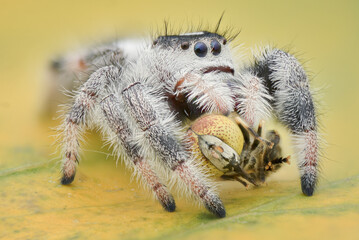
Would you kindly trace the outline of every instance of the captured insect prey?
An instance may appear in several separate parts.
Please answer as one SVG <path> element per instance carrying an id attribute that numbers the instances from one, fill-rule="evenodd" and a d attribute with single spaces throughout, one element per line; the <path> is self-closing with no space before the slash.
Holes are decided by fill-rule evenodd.
<path id="1" fill-rule="evenodd" d="M 62 150 L 61 184 L 77 184 L 75 176 L 78 163 L 81 159 L 79 154 L 84 132 L 91 127 L 98 129 L 122 162 L 138 176 L 141 184 L 152 191 L 154 196 L 167 212 L 175 211 L 176 205 L 171 192 L 175 185 L 188 198 L 198 202 L 217 217 L 226 217 L 226 210 L 218 193 L 213 175 L 236 180 L 246 186 L 262 184 L 268 175 L 276 171 L 285 163 L 289 163 L 289 157 L 282 157 L 279 134 L 274 130 L 263 134 L 261 121 L 274 116 L 290 131 L 299 172 L 302 192 L 309 197 L 313 194 L 318 180 L 319 142 L 317 131 L 317 117 L 307 75 L 299 61 L 291 54 L 278 48 L 264 47 L 247 63 L 236 61 L 234 46 L 235 35 L 221 33 L 219 24 L 211 31 L 184 32 L 171 34 L 167 31 L 152 38 L 124 38 L 85 48 L 58 58 L 50 66 L 55 80 L 74 94 L 68 97 L 68 107 L 62 117 L 63 123 L 58 127 L 59 137 L 58 144 Z M 189 121 L 194 121 L 189 130 L 184 125 Z"/>
<path id="2" fill-rule="evenodd" d="M 263 124 L 260 124 L 257 132 L 247 126 L 243 120 L 241 120 L 238 114 L 232 113 L 229 117 L 215 114 L 204 115 L 193 122 L 187 132 L 187 136 L 191 146 L 191 152 L 198 157 L 196 159 L 201 164 L 207 167 L 208 171 L 227 180 L 237 180 L 248 188 L 249 184 L 258 185 L 265 182 L 265 178 L 270 174 L 278 170 L 282 165 L 282 163 L 289 163 L 290 156 L 284 158 L 281 156 L 280 139 L 279 135 L 273 130 L 268 132 L 266 140 L 261 137 Z"/>

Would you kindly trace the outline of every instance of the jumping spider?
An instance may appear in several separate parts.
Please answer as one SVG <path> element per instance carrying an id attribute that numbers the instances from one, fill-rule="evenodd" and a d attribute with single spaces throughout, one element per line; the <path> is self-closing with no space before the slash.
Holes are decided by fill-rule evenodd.
<path id="1" fill-rule="evenodd" d="M 308 196 L 312 195 L 317 182 L 318 142 L 316 114 L 307 76 L 298 60 L 290 54 L 280 49 L 266 47 L 254 58 L 254 62 L 241 69 L 232 57 L 231 40 L 216 31 L 212 32 L 203 31 L 172 35 L 165 34 L 152 40 L 121 40 L 101 45 L 78 54 L 62 58 L 52 64 L 53 68 L 59 74 L 67 74 L 71 71 L 85 72 L 87 77 L 82 77 L 82 84 L 78 87 L 69 111 L 65 115 L 61 128 L 63 153 L 62 176 L 61 183 L 67 185 L 74 180 L 79 154 L 79 136 L 91 122 L 96 124 L 108 138 L 126 163 L 139 175 L 145 185 L 150 188 L 165 210 L 171 212 L 175 210 L 175 202 L 162 177 L 167 174 L 179 184 L 188 194 L 193 196 L 204 205 L 207 210 L 219 217 L 225 217 L 226 211 L 208 175 L 197 165 L 193 163 L 193 157 L 186 149 L 186 141 L 182 123 L 186 118 L 193 119 L 205 113 L 216 113 L 227 115 L 233 111 L 237 112 L 250 128 L 257 126 L 261 120 L 266 119 L 273 113 L 291 132 L 301 178 L 302 192 Z"/>

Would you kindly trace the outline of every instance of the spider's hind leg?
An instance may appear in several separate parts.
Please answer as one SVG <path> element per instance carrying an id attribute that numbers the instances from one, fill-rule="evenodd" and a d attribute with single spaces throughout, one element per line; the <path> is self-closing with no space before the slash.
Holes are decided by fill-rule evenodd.
<path id="1" fill-rule="evenodd" d="M 79 135 L 85 130 L 86 124 L 90 119 L 91 113 L 94 109 L 99 97 L 103 91 L 109 84 L 112 81 L 118 77 L 120 70 L 119 68 L 112 66 L 104 67 L 99 69 L 91 75 L 87 81 L 80 87 L 77 94 L 74 99 L 74 103 L 69 111 L 66 115 L 63 123 L 61 129 L 63 136 L 62 142 L 63 146 L 64 158 L 62 164 L 62 171 L 63 175 L 61 181 L 62 184 L 66 185 L 71 183 L 74 179 L 76 172 L 76 166 L 78 162 L 79 150 Z"/>

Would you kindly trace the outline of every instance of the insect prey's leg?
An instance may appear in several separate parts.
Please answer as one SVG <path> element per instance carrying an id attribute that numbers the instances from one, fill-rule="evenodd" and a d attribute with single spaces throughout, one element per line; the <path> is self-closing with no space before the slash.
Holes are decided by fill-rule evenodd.
<path id="1" fill-rule="evenodd" d="M 247 182 L 241 179 L 241 177 L 237 176 L 235 176 L 234 179 L 239 182 L 247 189 L 249 188 L 247 187 L 249 187 Z"/>
<path id="2" fill-rule="evenodd" d="M 67 114 L 63 124 L 63 128 L 64 134 L 63 139 L 64 155 L 65 155 L 62 166 L 62 171 L 63 175 L 61 181 L 62 184 L 70 184 L 74 179 L 76 171 L 76 164 L 78 161 L 78 150 L 79 146 L 78 137 L 82 130 L 82 126 L 88 119 L 88 113 L 92 110 L 96 103 L 98 96 L 108 83 L 119 75 L 119 69 L 115 67 L 105 67 L 98 70 L 90 76 L 89 80 L 83 84 L 75 98 L 74 103 L 70 110 Z"/>
<path id="3" fill-rule="evenodd" d="M 112 94 L 102 100 L 101 105 L 102 110 L 109 125 L 112 131 L 116 133 L 120 141 L 120 143 L 123 147 L 128 157 L 132 162 L 135 168 L 144 181 L 150 188 L 155 194 L 156 197 L 159 201 L 165 210 L 172 212 L 175 210 L 175 202 L 172 196 L 169 192 L 164 184 L 162 184 L 159 178 L 154 171 L 146 159 L 140 154 L 139 150 L 139 146 L 137 146 L 131 141 L 133 136 L 133 132 L 124 118 L 124 114 L 126 114 L 121 108 L 118 98 Z"/>
<path id="4" fill-rule="evenodd" d="M 305 195 L 310 196 L 312 195 L 317 182 L 318 150 L 318 141 L 316 112 L 309 85 L 308 78 L 303 68 L 295 57 L 281 50 L 275 49 L 266 49 L 256 60 L 253 70 L 258 76 L 264 79 L 270 94 L 273 96 L 272 105 L 280 121 L 284 123 L 292 132 L 296 150 L 298 157 L 298 165 L 300 170 L 302 190 Z"/>
<path id="5" fill-rule="evenodd" d="M 191 157 L 185 149 L 184 144 L 174 136 L 174 133 L 164 125 L 163 121 L 160 117 L 159 111 L 163 111 L 163 109 L 156 108 L 155 101 L 145 91 L 143 85 L 138 82 L 130 85 L 130 86 L 123 90 L 122 94 L 128 108 L 140 128 L 145 132 L 145 136 L 148 140 L 150 144 L 170 169 L 177 174 L 180 178 L 194 194 L 198 198 L 200 199 L 208 210 L 219 217 L 225 217 L 225 209 L 220 199 L 208 183 L 208 181 L 205 176 L 200 177 L 201 175 L 191 163 L 190 159 Z M 178 130 L 179 126 L 173 123 L 174 127 L 173 128 Z"/>
<path id="6" fill-rule="evenodd" d="M 271 148 L 273 147 L 273 143 L 263 138 L 256 132 L 251 128 L 238 116 L 237 115 L 234 119 L 235 121 L 239 126 L 242 130 L 242 132 L 246 132 L 245 131 L 251 134 L 254 138 L 255 144 L 256 144 L 255 148 L 259 143 L 260 142 Z M 260 123 L 258 127 L 258 128 L 261 134 L 262 128 L 262 123 Z M 252 150 L 254 150 L 253 148 Z M 246 130 L 243 130 L 244 129 Z"/>

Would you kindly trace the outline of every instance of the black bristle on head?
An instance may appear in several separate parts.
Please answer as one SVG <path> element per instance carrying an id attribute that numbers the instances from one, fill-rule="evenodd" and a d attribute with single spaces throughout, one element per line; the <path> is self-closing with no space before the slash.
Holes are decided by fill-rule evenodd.
<path id="1" fill-rule="evenodd" d="M 219 29 L 220 25 L 224 15 L 224 11 L 223 11 L 218 22 L 217 23 L 216 27 L 214 31 L 214 33 L 217 33 Z"/>
<path id="2" fill-rule="evenodd" d="M 186 24 L 190 26 L 183 30 L 182 29 L 183 24 L 181 22 L 181 27 L 177 29 L 173 24 L 170 24 L 170 21 L 166 19 L 164 22 L 162 30 L 158 30 L 157 37 L 158 38 L 154 37 L 154 41 L 160 42 L 169 41 L 176 41 L 175 38 L 181 38 L 186 35 L 186 33 L 200 33 L 204 33 L 204 37 L 215 37 L 221 40 L 222 43 L 225 44 L 232 41 L 239 35 L 240 31 L 236 31 L 231 27 L 227 27 L 223 30 L 219 29 L 222 28 L 221 26 L 224 14 L 224 11 L 220 17 L 214 28 L 208 24 L 204 24 L 200 21 L 199 23 L 195 24 Z M 173 44 L 168 43 L 163 45 L 166 47 Z M 196 38 L 196 34 L 190 35 Z"/>
<path id="3" fill-rule="evenodd" d="M 164 20 L 164 27 L 165 31 L 164 36 L 168 36 L 168 21 L 166 20 Z"/>

